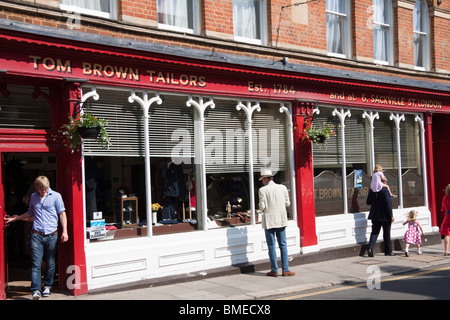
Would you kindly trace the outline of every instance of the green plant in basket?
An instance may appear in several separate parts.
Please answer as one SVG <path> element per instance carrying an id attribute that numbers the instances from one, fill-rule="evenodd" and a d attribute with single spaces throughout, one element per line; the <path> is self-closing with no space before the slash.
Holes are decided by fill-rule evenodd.
<path id="1" fill-rule="evenodd" d="M 305 120 L 304 139 L 307 139 L 319 145 L 323 145 L 325 151 L 327 147 L 327 141 L 331 135 L 335 136 L 336 134 L 334 130 L 335 125 L 328 124 L 324 121 L 323 125 L 318 125 L 311 122 L 313 121 L 309 119 Z"/>
<path id="2" fill-rule="evenodd" d="M 63 145 L 71 149 L 72 153 L 80 150 L 82 141 L 82 139 L 95 139 L 102 149 L 109 149 L 111 143 L 106 128 L 109 122 L 108 120 L 99 118 L 90 113 L 86 112 L 76 118 L 69 116 L 69 122 L 61 126 L 56 135 L 54 135 L 54 140 L 60 140 Z"/>

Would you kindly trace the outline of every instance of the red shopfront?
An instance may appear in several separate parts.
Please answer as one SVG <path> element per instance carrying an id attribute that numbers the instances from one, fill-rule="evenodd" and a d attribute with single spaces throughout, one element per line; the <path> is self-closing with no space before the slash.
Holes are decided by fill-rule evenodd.
<path id="1" fill-rule="evenodd" d="M 438 226 L 439 205 L 435 195 L 445 180 L 450 181 L 450 169 L 439 166 L 439 182 L 435 182 L 433 164 L 445 162 L 445 155 L 433 151 L 433 142 L 446 140 L 445 135 L 433 140 L 432 131 L 433 118 L 444 119 L 450 111 L 450 94 L 446 92 L 433 92 L 414 88 L 398 87 L 325 77 L 221 63 L 183 58 L 120 48 L 5 31 L 0 36 L 1 48 L 7 48 L 0 53 L 0 95 L 7 97 L 11 95 L 11 88 L 28 88 L 32 99 L 41 99 L 48 107 L 48 126 L 42 129 L 30 120 L 30 128 L 24 129 L 16 127 L 0 129 L 0 152 L 3 159 L 24 159 L 28 156 L 54 157 L 54 182 L 57 189 L 64 197 L 69 219 L 69 243 L 59 244 L 59 287 L 70 291 L 75 295 L 88 293 L 85 251 L 84 214 L 81 157 L 80 153 L 73 153 L 53 143 L 52 135 L 67 118 L 68 114 L 76 111 L 81 101 L 81 87 L 86 84 L 178 92 L 211 96 L 237 96 L 253 100 L 262 99 L 292 103 L 297 211 L 296 215 L 301 237 L 300 246 L 304 248 L 317 245 L 315 205 L 311 143 L 303 139 L 304 120 L 312 117 L 314 108 L 320 104 L 359 108 L 418 112 L 424 115 L 426 142 L 429 206 L 432 213 L 433 226 Z M 5 240 L 5 226 L 2 218 L 0 225 L 0 298 L 5 299 L 5 288 L 8 284 L 7 244 Z M 5 207 L 5 195 L 8 189 L 5 174 L 6 167 L 2 165 L 0 203 L 2 216 L 9 213 Z M 437 132 L 445 126 L 444 121 L 436 121 L 443 125 L 433 129 Z"/>

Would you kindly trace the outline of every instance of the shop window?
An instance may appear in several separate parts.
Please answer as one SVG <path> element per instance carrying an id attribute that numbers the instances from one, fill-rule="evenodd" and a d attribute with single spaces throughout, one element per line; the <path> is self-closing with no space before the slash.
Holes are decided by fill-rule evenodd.
<path id="1" fill-rule="evenodd" d="M 234 36 L 236 41 L 246 42 L 259 45 L 264 45 L 266 42 L 266 32 L 264 28 L 267 26 L 266 2 L 263 0 L 233 0 L 233 14 Z"/>
<path id="2" fill-rule="evenodd" d="M 249 144 L 247 113 L 237 108 L 239 101 L 228 99 L 214 99 L 214 108 L 205 108 L 204 118 L 200 117 L 199 110 L 188 106 L 190 97 L 160 93 L 161 103 L 152 105 L 149 111 L 149 159 L 151 182 L 151 197 L 153 205 L 157 203 L 162 206 L 152 214 L 152 235 L 251 224 L 253 212 L 257 210 L 260 169 L 269 167 L 275 173 L 275 182 L 284 184 L 291 190 L 288 141 L 289 133 L 286 114 L 280 112 L 280 104 L 260 103 L 260 111 L 255 111 L 252 118 L 252 149 Z M 138 103 L 129 101 L 130 91 L 95 88 L 100 98 L 96 100 L 90 99 L 84 103 L 83 109 L 110 121 L 107 130 L 111 140 L 110 150 L 100 149 L 94 141 L 84 140 L 84 156 L 87 227 L 91 229 L 91 223 L 99 216 L 94 212 L 101 212 L 109 232 L 100 239 L 113 239 L 147 234 L 147 188 L 145 180 L 146 159 L 144 149 L 144 115 Z M 202 194 L 202 174 L 204 169 L 206 177 L 205 183 L 206 194 Z M 202 151 L 205 156 L 205 164 L 197 157 Z M 202 203 L 206 203 L 207 213 L 202 215 Z M 253 162 L 249 161 L 249 150 L 253 149 Z M 93 88 L 85 87 L 82 92 L 88 92 Z M 259 223 L 259 212 L 254 219 Z M 252 209 L 252 199 L 256 205 Z"/>
<path id="3" fill-rule="evenodd" d="M 8 93 L 5 95 L 0 94 L 0 128 L 27 129 L 51 129 L 51 110 L 49 102 L 41 95 L 36 95 L 36 89 L 30 86 L 12 85 L 8 85 L 6 88 Z M 38 88 L 40 93 L 49 96 L 49 88 Z"/>
<path id="4" fill-rule="evenodd" d="M 142 108 L 135 102 L 129 103 L 130 91 L 124 91 L 96 88 L 99 97 L 98 101 L 90 99 L 84 103 L 83 109 L 109 121 L 107 130 L 111 140 L 111 147 L 107 150 L 101 149 L 94 141 L 84 140 L 85 179 L 87 227 L 90 228 L 91 220 L 95 220 L 95 212 L 101 212 L 109 232 L 100 239 L 114 239 L 126 237 L 143 236 L 147 235 L 147 201 L 145 176 L 144 131 L 144 117 Z M 195 181 L 202 181 L 197 177 L 198 167 L 190 157 L 194 156 L 193 147 L 195 139 L 193 109 L 186 107 L 187 97 L 161 95 L 162 105 L 154 104 L 149 111 L 150 170 L 152 207 L 156 209 L 152 216 L 152 233 L 156 235 L 168 233 L 193 231 L 198 229 L 197 218 L 202 208 L 195 208 L 195 190 L 201 190 L 200 184 L 195 187 Z M 181 142 L 183 147 L 182 158 L 174 157 L 174 152 Z M 91 88 L 86 87 L 83 92 L 89 92 Z M 157 208 L 157 203 L 163 208 Z"/>
<path id="5" fill-rule="evenodd" d="M 392 25 L 393 27 L 392 18 L 392 5 L 391 0 L 373 0 L 373 37 L 374 59 L 375 63 L 386 65 L 392 65 L 393 53 L 393 35 Z"/>
<path id="6" fill-rule="evenodd" d="M 344 212 L 346 207 L 348 212 L 361 212 L 367 209 L 365 202 L 368 192 L 368 185 L 371 176 L 368 143 L 368 134 L 362 112 L 358 110 L 351 110 L 351 117 L 345 117 L 345 171 L 343 165 L 342 132 L 341 128 L 342 124 L 337 116 L 333 114 L 334 108 L 321 108 L 319 115 L 314 118 L 313 126 L 329 126 L 333 128 L 333 133 L 325 144 L 313 144 L 314 182 L 314 188 L 316 211 L 316 215 L 321 215 L 340 214 Z M 345 174 L 346 190 L 344 190 L 344 184 L 343 177 Z M 347 203 L 344 207 L 344 197 L 347 196 Z"/>
<path id="7" fill-rule="evenodd" d="M 236 101 L 215 100 L 215 108 L 207 110 L 205 114 L 205 167 L 207 178 L 207 196 L 208 218 L 211 223 L 208 228 L 220 226 L 228 226 L 239 221 L 230 221 L 229 217 L 239 213 L 242 217 L 243 222 L 250 221 L 250 190 L 248 154 L 248 146 L 246 118 L 245 112 L 236 111 Z"/>
<path id="8" fill-rule="evenodd" d="M 157 4 L 158 6 L 158 27 L 161 28 L 176 31 L 191 33 L 199 33 L 199 5 L 198 0 L 158 0 Z"/>
<path id="9" fill-rule="evenodd" d="M 314 189 L 316 213 L 317 216 L 323 215 L 338 214 L 342 213 L 344 208 L 342 186 L 343 186 L 342 177 L 342 152 L 339 143 L 341 135 L 339 119 L 332 115 L 333 108 L 320 108 L 320 114 L 314 117 L 313 125 L 320 126 L 333 126 L 335 134 L 329 138 L 326 145 L 312 143 L 313 153 L 314 175 Z"/>
<path id="10" fill-rule="evenodd" d="M 61 10 L 64 10 L 69 12 L 73 12 L 90 15 L 113 19 L 116 17 L 117 7 L 117 1 L 113 0 L 60 0 L 60 6 Z"/>
<path id="11" fill-rule="evenodd" d="M 326 0 L 326 19 L 327 41 L 327 51 L 329 55 L 346 58 L 350 58 L 351 45 L 350 16 L 350 4 L 348 0 Z"/>
<path id="12" fill-rule="evenodd" d="M 390 113 L 379 113 L 379 119 L 374 121 L 374 145 L 375 163 L 381 165 L 391 191 L 395 195 L 399 195 L 398 179 L 397 143 L 395 122 L 390 119 Z M 393 208 L 398 207 L 399 198 L 391 198 Z"/>
<path id="13" fill-rule="evenodd" d="M 423 206 L 425 201 L 424 196 L 423 173 L 424 175 L 422 153 L 422 144 L 419 124 L 415 119 L 414 115 L 405 115 L 405 121 L 401 121 L 400 132 L 401 155 L 402 177 L 403 207 L 407 208 L 408 207 Z"/>
<path id="14" fill-rule="evenodd" d="M 428 6 L 427 1 L 423 0 L 417 0 L 414 8 L 413 15 L 413 25 L 414 47 L 414 65 L 416 69 L 421 70 L 430 70 L 430 66 L 429 41 L 429 17 Z"/>
<path id="15" fill-rule="evenodd" d="M 206 112 L 205 117 L 205 147 L 207 182 L 207 196 L 209 228 L 220 226 L 226 226 L 250 223 L 251 219 L 251 198 L 253 197 L 256 211 L 258 202 L 258 190 L 262 186 L 259 180 L 261 168 L 270 168 L 275 174 L 275 182 L 285 184 L 290 190 L 290 180 L 288 164 L 287 131 L 285 115 L 279 112 L 279 105 L 269 104 L 260 104 L 261 111 L 255 111 L 252 116 L 252 132 L 253 178 L 249 178 L 250 163 L 249 159 L 248 126 L 245 112 L 236 109 L 237 101 L 215 99 L 215 108 Z M 254 195 L 250 191 L 252 183 L 254 188 Z M 258 211 L 255 220 L 259 221 Z"/>
<path id="16" fill-rule="evenodd" d="M 391 198 L 393 208 L 421 206 L 425 204 L 423 177 L 424 172 L 422 154 L 423 143 L 419 130 L 420 125 L 416 120 L 416 115 L 401 114 L 399 125 L 399 144 L 397 140 L 397 126 L 392 114 L 387 112 L 375 112 L 379 116 L 374 120 L 373 137 L 373 143 L 369 139 L 371 128 L 369 123 L 364 116 L 365 112 L 358 110 L 351 110 L 351 116 L 345 118 L 345 155 L 342 151 L 342 133 L 340 129 L 341 123 L 337 116 L 333 114 L 334 108 L 328 108 L 322 107 L 319 114 L 314 117 L 313 125 L 332 125 L 336 134 L 327 140 L 326 148 L 322 145 L 313 144 L 314 184 L 315 203 L 317 216 L 336 214 L 363 212 L 370 209 L 366 204 L 366 198 L 369 191 L 372 172 L 375 163 L 382 166 L 391 191 L 396 197 Z M 346 176 L 346 187 L 344 190 L 343 172 Z M 398 155 L 399 149 L 401 157 L 400 167 L 398 161 Z M 401 189 L 399 185 L 399 170 L 401 177 Z M 347 205 L 343 202 L 346 197 Z M 345 156 L 345 169 L 343 166 Z"/>

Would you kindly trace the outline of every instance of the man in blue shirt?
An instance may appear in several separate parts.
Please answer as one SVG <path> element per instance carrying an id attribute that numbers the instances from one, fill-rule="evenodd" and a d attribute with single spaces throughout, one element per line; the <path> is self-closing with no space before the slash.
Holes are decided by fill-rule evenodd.
<path id="1" fill-rule="evenodd" d="M 46 268 L 43 279 L 44 287 L 42 291 L 42 296 L 46 297 L 50 295 L 50 290 L 53 282 L 55 271 L 55 256 L 57 251 L 58 221 L 58 215 L 62 226 L 62 232 L 61 239 L 64 243 L 68 240 L 67 225 L 67 218 L 63 201 L 61 195 L 57 192 L 51 189 L 48 178 L 44 176 L 38 176 L 33 183 L 37 191 L 31 195 L 29 205 L 28 211 L 20 216 L 15 216 L 5 219 L 6 223 L 27 219 L 31 217 L 33 219 L 31 243 L 31 257 L 32 261 L 31 276 L 31 285 L 32 299 L 37 300 L 41 297 L 41 268 L 42 260 L 45 259 L 45 264 Z"/>

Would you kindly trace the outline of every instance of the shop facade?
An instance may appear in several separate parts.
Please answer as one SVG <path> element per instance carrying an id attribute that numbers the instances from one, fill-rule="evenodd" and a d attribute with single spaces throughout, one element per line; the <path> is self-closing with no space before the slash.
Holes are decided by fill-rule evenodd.
<path id="1" fill-rule="evenodd" d="M 433 134 L 433 118 L 446 117 L 450 110 L 449 92 L 404 84 L 373 83 L 353 78 L 322 76 L 312 73 L 270 69 L 206 58 L 187 58 L 173 49 L 170 54 L 158 52 L 164 47 L 139 44 L 132 48 L 118 40 L 115 44 L 41 35 L 3 26 L 0 39 L 3 49 L 0 55 L 0 105 L 7 116 L 0 132 L 3 179 L 3 209 L 13 203 L 6 174 L 14 164 L 29 165 L 32 155 L 46 162 L 55 189 L 63 194 L 69 219 L 69 243 L 59 245 L 59 285 L 77 295 L 105 287 L 156 278 L 200 272 L 215 268 L 267 260 L 267 248 L 261 227 L 258 207 L 259 171 L 269 167 L 275 174 L 275 181 L 287 185 L 291 198 L 287 236 L 289 254 L 307 253 L 333 247 L 367 242 L 370 229 L 365 202 L 370 178 L 375 163 L 382 163 L 395 197 L 394 203 L 396 220 L 392 232 L 393 238 L 403 235 L 402 223 L 405 212 L 416 209 L 425 232 L 434 232 L 438 226 L 435 193 Z M 52 138 L 69 114 L 76 116 L 86 111 L 109 121 L 110 149 L 101 149 L 94 141 L 84 140 L 82 151 L 72 153 Z M 325 146 L 313 144 L 305 137 L 304 129 L 311 122 L 316 125 L 331 125 L 334 133 Z M 9 245 L 2 243 L 3 255 L 7 258 Z M 157 203 L 164 207 L 153 212 L 152 205 Z M 98 220 L 102 221 L 101 231 L 94 230 Z M 7 274 L 8 264 L 2 264 L 2 273 Z M 0 289 L 8 285 L 6 276 Z"/>

